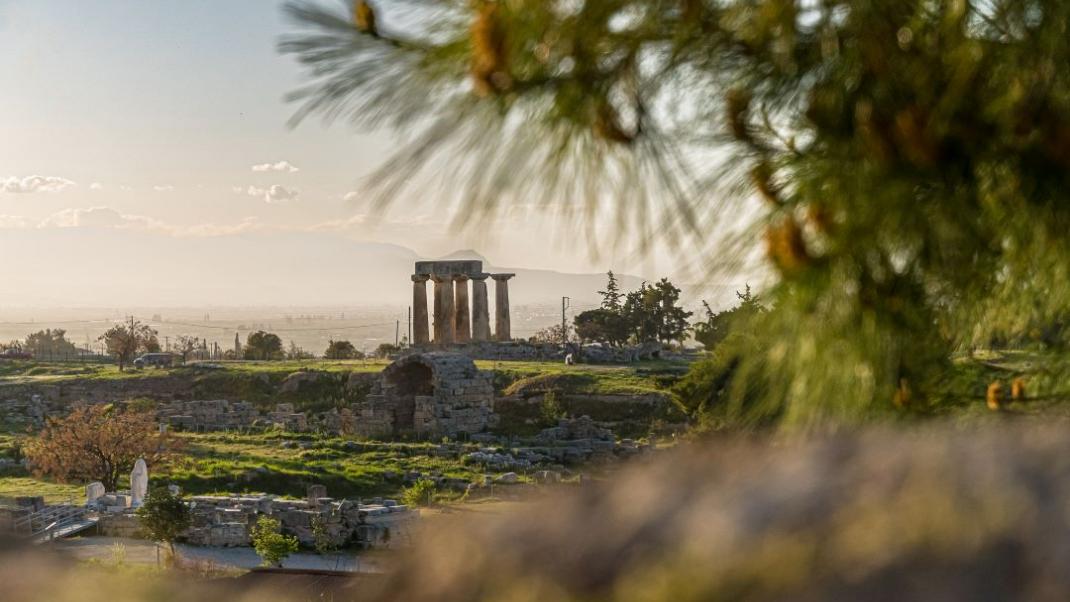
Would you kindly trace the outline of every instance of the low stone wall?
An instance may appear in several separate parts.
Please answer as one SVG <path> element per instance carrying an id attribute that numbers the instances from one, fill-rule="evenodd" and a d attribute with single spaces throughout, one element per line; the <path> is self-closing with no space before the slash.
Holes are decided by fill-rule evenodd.
<path id="1" fill-rule="evenodd" d="M 128 538 L 144 538 L 141 528 L 139 519 L 132 510 L 125 510 L 120 512 L 102 513 L 97 524 L 97 531 L 99 535 L 107 537 Z"/>
<path id="2" fill-rule="evenodd" d="M 269 496 L 219 497 L 200 496 L 190 498 L 192 524 L 187 534 L 190 543 L 209 546 L 250 546 L 250 532 L 260 515 L 269 515 L 279 519 L 283 534 L 295 536 L 304 546 L 312 546 L 316 543 L 313 528 L 314 516 L 321 519 L 332 544 L 337 546 L 358 545 L 372 548 L 400 537 L 406 539 L 418 514 L 406 507 L 390 500 L 372 500 L 377 503 L 364 504 L 348 500 L 336 501 L 330 498 L 319 498 L 309 501 L 277 500 Z"/>
<path id="3" fill-rule="evenodd" d="M 346 500 L 336 501 L 330 498 L 318 498 L 312 501 L 298 500 L 278 500 L 271 496 L 196 496 L 188 499 L 191 515 L 191 526 L 183 535 L 184 539 L 194 545 L 218 547 L 245 547 L 251 545 L 251 531 L 260 516 L 267 515 L 279 519 L 283 534 L 295 536 L 304 547 L 315 546 L 314 517 L 320 517 L 332 544 L 339 547 L 354 545 L 374 547 L 397 541 L 407 541 L 419 513 L 391 500 L 377 499 L 368 504 Z M 136 512 L 129 508 L 101 512 L 97 527 L 99 535 L 110 537 L 144 538 Z"/>
<path id="4" fill-rule="evenodd" d="M 251 404 L 243 401 L 213 400 L 197 400 L 193 401 L 181 401 L 162 403 L 156 408 L 157 419 L 161 422 L 180 429 L 192 431 L 223 430 L 230 429 L 251 428 L 261 417 L 260 412 Z"/>
<path id="5" fill-rule="evenodd" d="M 563 345 L 559 343 L 534 343 L 522 341 L 508 342 L 476 342 L 452 346 L 447 350 L 480 360 L 517 361 L 528 361 L 565 360 L 566 355 L 571 354 L 576 362 L 600 364 L 625 364 L 654 359 L 674 357 L 683 357 L 666 352 L 661 344 L 653 342 L 636 345 L 617 347 L 595 343 L 584 345 L 575 344 Z"/>

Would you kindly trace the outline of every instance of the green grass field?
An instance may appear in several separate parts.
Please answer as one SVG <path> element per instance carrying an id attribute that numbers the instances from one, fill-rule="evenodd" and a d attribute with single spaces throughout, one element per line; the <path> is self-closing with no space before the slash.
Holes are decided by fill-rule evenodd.
<path id="1" fill-rule="evenodd" d="M 30 477 L 6 476 L 0 476 L 0 498 L 12 498 L 26 496 L 44 496 L 47 503 L 59 503 L 72 500 L 76 503 L 85 503 L 84 487 L 80 485 L 72 485 L 55 483 Z"/>
<path id="2" fill-rule="evenodd" d="M 430 445 L 417 443 L 381 444 L 275 433 L 245 435 L 217 434 L 182 434 L 188 446 L 182 458 L 155 475 L 194 494 L 256 492 L 302 496 L 308 484 L 325 483 L 333 496 L 355 497 L 400 494 L 404 484 L 398 476 L 407 471 L 438 472 L 446 476 L 474 480 L 482 473 L 481 468 L 465 466 L 457 459 L 429 455 Z M 118 371 L 114 365 L 8 361 L 0 362 L 0 385 L 73 385 L 137 379 L 188 378 L 195 398 L 247 400 L 267 408 L 280 401 L 293 402 L 303 411 L 321 411 L 362 394 L 345 389 L 345 372 L 380 372 L 389 362 L 384 360 L 346 361 L 317 360 L 297 362 L 212 362 L 173 368 Z M 607 395 L 643 395 L 667 391 L 667 384 L 686 364 L 667 362 L 646 362 L 627 366 L 565 365 L 561 362 L 477 361 L 479 369 L 493 372 L 498 392 L 537 394 L 548 389 L 560 393 Z M 57 499 L 81 494 L 82 487 L 37 481 L 19 468 L 0 473 L 0 497 L 41 494 Z M 337 375 L 283 395 L 278 388 L 287 375 L 299 370 L 315 370 Z M 509 433 L 532 434 L 544 426 L 537 407 L 521 406 Z M 632 420 L 635 408 L 622 403 L 620 408 L 576 408 L 593 416 L 591 410 L 602 412 L 604 420 Z M 0 433 L 0 457 L 14 455 L 15 433 Z M 646 433 L 639 419 L 626 436 Z M 505 423 L 512 414 L 502 415 Z"/>
<path id="3" fill-rule="evenodd" d="M 438 472 L 444 476 L 472 481 L 484 473 L 480 467 L 464 465 L 460 459 L 440 457 L 431 453 L 435 446 L 427 443 L 379 443 L 310 436 L 278 434 L 243 435 L 214 433 L 180 435 L 185 444 L 183 452 L 169 467 L 150 469 L 154 481 L 178 484 L 188 494 L 267 493 L 283 496 L 303 497 L 309 484 L 325 484 L 331 496 L 351 498 L 400 495 L 404 488 L 403 475 L 409 470 L 427 474 Z M 34 478 L 21 471 L 8 470 L 7 476 L 0 472 L 0 498 L 43 494 L 52 501 L 83 496 L 83 486 L 60 484 Z"/>

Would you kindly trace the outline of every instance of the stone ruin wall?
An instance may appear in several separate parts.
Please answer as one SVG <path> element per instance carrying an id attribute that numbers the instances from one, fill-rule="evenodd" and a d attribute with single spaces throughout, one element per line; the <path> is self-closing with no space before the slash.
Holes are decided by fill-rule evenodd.
<path id="1" fill-rule="evenodd" d="M 295 536 L 303 546 L 314 547 L 313 518 L 318 516 L 323 520 L 330 543 L 339 547 L 354 545 L 373 547 L 407 541 L 419 513 L 391 500 L 378 498 L 367 504 L 354 501 L 319 497 L 308 500 L 278 500 L 271 496 L 196 496 L 187 499 L 191 512 L 191 527 L 182 535 L 190 544 L 217 547 L 246 547 L 251 545 L 251 531 L 260 516 L 271 516 L 279 520 L 283 534 Z M 98 527 L 100 535 L 112 537 L 142 537 L 137 516 L 131 511 L 102 514 Z"/>
<path id="2" fill-rule="evenodd" d="M 478 433 L 497 425 L 497 417 L 493 412 L 494 389 L 491 375 L 478 370 L 472 360 L 466 356 L 454 353 L 433 352 L 405 355 L 383 371 L 382 393 L 368 396 L 365 402 L 355 404 L 357 436 L 374 437 L 398 435 L 410 430 L 409 425 L 399 424 L 399 417 L 405 412 L 404 407 L 410 394 L 403 389 L 412 384 L 404 382 L 413 377 L 405 372 L 415 368 L 415 372 L 430 371 L 427 394 L 412 394 L 412 419 L 411 432 L 416 435 L 453 436 L 462 433 Z"/>
<path id="3" fill-rule="evenodd" d="M 158 405 L 156 412 L 158 422 L 182 430 L 201 432 L 277 427 L 294 432 L 305 432 L 310 430 L 307 414 L 295 411 L 293 404 L 277 404 L 274 411 L 264 413 L 248 402 L 241 401 L 233 402 L 226 400 L 195 400 L 189 401 L 166 402 Z"/>
<path id="4" fill-rule="evenodd" d="M 158 400 L 157 413 L 159 421 L 175 429 L 195 432 L 278 428 L 291 432 L 317 431 L 337 435 L 352 435 L 370 438 L 386 438 L 409 435 L 427 438 L 480 433 L 497 426 L 499 418 L 494 409 L 498 404 L 515 405 L 525 400 L 495 397 L 492 373 L 478 371 L 471 357 L 480 348 L 489 354 L 522 359 L 541 347 L 514 343 L 492 344 L 467 345 L 469 353 L 448 351 L 405 354 L 380 373 L 351 372 L 349 376 L 315 371 L 300 371 L 290 374 L 279 386 L 280 395 L 298 394 L 306 385 L 313 387 L 322 378 L 341 378 L 346 392 L 357 400 L 329 411 L 314 414 L 297 411 L 293 404 L 279 403 L 270 411 L 263 411 L 250 402 L 221 399 L 199 400 L 186 398 L 189 388 L 171 391 L 168 397 L 150 397 Z M 75 404 L 126 399 L 130 397 L 105 397 L 97 386 L 59 384 L 35 387 L 20 385 L 0 387 L 0 418 L 17 428 L 42 427 L 47 417 L 65 414 Z M 403 371 L 413 366 L 421 366 L 431 373 L 425 390 L 406 393 Z M 113 394 L 132 394 L 160 393 L 160 383 L 149 386 L 125 383 L 110 388 Z M 626 401 L 618 398 L 604 400 L 617 408 L 623 400 L 633 406 L 645 401 L 630 395 Z M 595 403 L 603 400 L 587 395 L 568 395 L 584 403 Z M 408 416 L 404 404 L 411 404 L 411 422 Z M 664 402 L 664 395 L 654 401 Z"/>

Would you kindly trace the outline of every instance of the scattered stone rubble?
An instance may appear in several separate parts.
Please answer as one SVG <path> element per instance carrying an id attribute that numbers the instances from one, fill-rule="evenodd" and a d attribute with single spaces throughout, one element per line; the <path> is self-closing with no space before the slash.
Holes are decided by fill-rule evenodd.
<path id="1" fill-rule="evenodd" d="M 587 416 L 571 419 L 560 419 L 557 426 L 545 429 L 534 438 L 538 441 L 549 443 L 560 441 L 583 440 L 614 441 L 614 433 L 610 430 L 597 426 L 591 418 Z"/>

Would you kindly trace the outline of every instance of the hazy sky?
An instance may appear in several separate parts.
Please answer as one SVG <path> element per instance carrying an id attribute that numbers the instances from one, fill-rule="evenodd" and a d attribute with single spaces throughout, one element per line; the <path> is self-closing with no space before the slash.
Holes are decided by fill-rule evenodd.
<path id="1" fill-rule="evenodd" d="M 138 231 L 178 240 L 176 247 L 199 245 L 202 239 L 260 234 L 236 239 L 250 255 L 273 241 L 272 232 L 286 230 L 360 241 L 392 242 L 430 258 L 465 248 L 476 248 L 497 265 L 555 269 L 570 272 L 616 270 L 651 277 L 672 272 L 663 254 L 639 260 L 625 253 L 591 262 L 582 243 L 555 238 L 551 220 L 521 210 L 502 220 L 498 237 L 490 239 L 450 232 L 444 210 L 433 199 L 401 199 L 381 224 L 368 221 L 360 180 L 396 148 L 392 133 L 359 134 L 340 124 L 328 128 L 313 119 L 292 130 L 285 125 L 294 108 L 282 99 L 303 81 L 295 63 L 275 51 L 279 36 L 289 30 L 276 0 L 185 0 L 178 2 L 135 0 L 0 0 L 0 237 L 19 229 L 19 245 L 32 251 L 23 262 L 8 263 L 2 276 L 37 269 L 34 258 L 60 253 L 77 263 L 89 260 L 79 249 L 94 248 L 97 242 Z M 55 232 L 82 229 L 75 242 Z"/>

